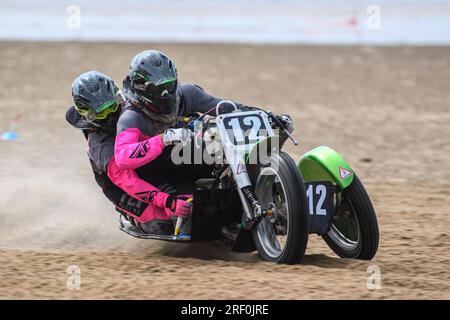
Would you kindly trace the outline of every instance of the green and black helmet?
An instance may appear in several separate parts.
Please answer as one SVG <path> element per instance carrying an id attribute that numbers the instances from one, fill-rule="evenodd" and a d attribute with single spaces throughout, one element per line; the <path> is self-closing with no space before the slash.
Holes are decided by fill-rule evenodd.
<path id="1" fill-rule="evenodd" d="M 155 50 L 148 50 L 138 54 L 132 59 L 130 69 L 129 76 L 131 83 L 131 89 L 137 97 L 141 99 L 149 110 L 154 113 L 166 114 L 170 114 L 174 112 L 176 108 L 177 78 L 177 72 L 174 63 L 164 54 Z"/>
<path id="2" fill-rule="evenodd" d="M 91 123 L 98 127 L 105 125 L 116 125 L 110 122 L 110 118 L 117 118 L 120 113 L 119 111 L 120 107 L 118 101 L 118 95 L 119 89 L 111 78 L 98 71 L 90 71 L 82 74 L 74 80 L 72 87 L 72 95 L 74 102 L 76 111 L 90 123 Z"/>

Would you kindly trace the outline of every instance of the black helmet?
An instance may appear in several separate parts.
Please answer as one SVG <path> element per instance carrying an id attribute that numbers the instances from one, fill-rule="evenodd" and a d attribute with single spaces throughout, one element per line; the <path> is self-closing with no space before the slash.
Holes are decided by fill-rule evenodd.
<path id="1" fill-rule="evenodd" d="M 120 112 L 118 112 L 120 108 L 118 100 L 118 96 L 119 89 L 111 78 L 97 71 L 90 71 L 82 74 L 74 80 L 72 87 L 72 95 L 74 102 L 76 111 L 90 123 L 96 127 L 115 127 Z"/>
<path id="2" fill-rule="evenodd" d="M 152 113 L 161 114 L 169 114 L 174 113 L 177 105 L 176 99 L 177 87 L 177 72 L 174 63 L 164 54 L 155 50 L 148 50 L 138 54 L 132 59 L 130 68 L 129 77 L 132 91 L 144 104 Z"/>

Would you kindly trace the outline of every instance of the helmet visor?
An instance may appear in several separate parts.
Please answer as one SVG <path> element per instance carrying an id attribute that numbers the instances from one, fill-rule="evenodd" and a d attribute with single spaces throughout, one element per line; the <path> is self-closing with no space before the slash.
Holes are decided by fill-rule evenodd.
<path id="1" fill-rule="evenodd" d="M 168 98 L 172 95 L 175 94 L 177 86 L 177 81 L 174 79 L 172 79 L 157 85 L 153 84 L 154 83 L 146 82 L 144 83 L 146 95 L 150 98 L 159 99 L 163 99 Z"/>
<path id="2" fill-rule="evenodd" d="M 94 109 L 88 106 L 82 102 L 75 103 L 75 107 L 78 112 L 81 116 L 85 117 L 87 121 L 94 122 L 92 121 L 106 119 L 111 113 L 115 113 L 120 108 L 116 100 L 112 100 L 102 104 L 98 107 Z"/>

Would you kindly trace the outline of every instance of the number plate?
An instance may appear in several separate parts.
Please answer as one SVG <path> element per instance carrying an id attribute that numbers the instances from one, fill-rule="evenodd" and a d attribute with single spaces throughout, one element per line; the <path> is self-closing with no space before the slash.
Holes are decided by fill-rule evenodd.
<path id="1" fill-rule="evenodd" d="M 241 145 L 248 145 L 256 143 L 268 136 L 272 136 L 273 132 L 266 114 L 262 112 L 249 111 L 251 112 L 232 113 L 225 115 L 219 117 L 219 124 L 226 133 L 229 142 L 236 146 Z"/>
<path id="2" fill-rule="evenodd" d="M 331 219 L 335 212 L 334 201 L 335 187 L 330 181 L 322 181 L 320 182 L 306 182 L 305 184 L 307 199 L 307 205 L 310 216 L 310 229 L 309 233 L 320 234 L 328 233 L 331 222 Z"/>

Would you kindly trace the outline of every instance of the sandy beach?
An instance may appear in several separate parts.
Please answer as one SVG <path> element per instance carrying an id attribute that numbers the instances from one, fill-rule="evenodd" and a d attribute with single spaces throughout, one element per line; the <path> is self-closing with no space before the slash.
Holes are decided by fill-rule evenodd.
<path id="1" fill-rule="evenodd" d="M 124 43 L 102 43 L 0 42 L 0 132 L 6 131 L 18 113 L 22 116 L 16 128 L 20 139 L 0 142 L 0 299 L 259 299 L 450 299 L 450 163 L 450 47 L 407 47 L 259 45 Z M 151 48 L 165 52 L 176 62 L 181 82 L 197 83 L 211 94 L 291 115 L 296 123 L 295 135 L 301 146 L 287 145 L 287 150 L 296 161 L 304 152 L 320 145 L 328 145 L 342 154 L 363 181 L 373 201 L 380 227 L 380 248 L 373 261 L 355 261 L 336 257 L 319 236 L 311 236 L 303 263 L 298 265 L 279 265 L 261 261 L 257 254 L 230 253 L 222 246 L 212 243 L 176 244 L 133 239 L 118 230 L 117 215 L 94 181 L 87 157 L 84 136 L 65 122 L 64 115 L 71 102 L 71 83 L 78 74 L 93 69 L 104 72 L 121 84 L 134 53 Z M 67 268 L 75 264 L 81 271 L 81 289 L 67 289 Z M 380 290 L 367 289 L 368 266 L 380 267 L 382 280 Z"/>

